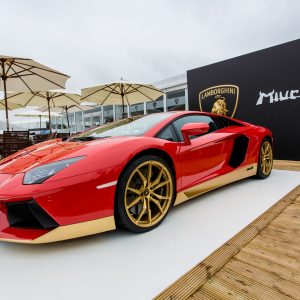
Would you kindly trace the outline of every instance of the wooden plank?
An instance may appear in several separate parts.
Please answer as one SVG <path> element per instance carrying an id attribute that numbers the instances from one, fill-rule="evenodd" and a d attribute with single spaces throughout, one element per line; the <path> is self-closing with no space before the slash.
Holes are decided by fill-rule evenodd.
<path id="1" fill-rule="evenodd" d="M 253 295 L 248 295 L 241 290 L 221 279 L 216 277 L 215 277 L 210 280 L 207 281 L 195 294 L 196 294 L 201 291 L 205 294 L 211 295 L 212 296 L 217 299 L 222 300 L 242 300 L 249 299 L 253 300 L 258 299 L 257 297 L 253 297 Z M 192 297 L 189 299 L 193 299 Z"/>
<path id="2" fill-rule="evenodd" d="M 298 230 L 299 232 L 300 228 L 300 219 L 299 219 L 295 216 L 292 214 L 283 214 L 280 219 L 274 220 L 273 225 L 279 224 L 277 225 L 280 225 L 281 224 L 289 226 L 288 229 L 289 228 L 293 229 L 293 228 Z M 288 225 L 292 225 L 290 226 Z"/>
<path id="3" fill-rule="evenodd" d="M 250 299 L 254 299 L 254 298 L 263 300 L 270 299 L 294 300 L 293 298 L 283 294 L 271 288 L 269 288 L 257 282 L 239 274 L 235 272 L 227 270 L 222 269 L 215 277 L 216 279 L 220 279 L 226 282 L 231 286 L 236 289 L 243 292 L 244 295 L 251 295 Z"/>
<path id="4" fill-rule="evenodd" d="M 300 262 L 296 259 L 280 254 L 276 252 L 270 251 L 264 249 L 258 248 L 254 245 L 249 244 L 245 247 L 244 247 L 242 251 L 252 254 L 256 256 L 261 257 L 267 259 L 271 261 L 295 270 L 297 271 L 300 270 Z"/>
<path id="5" fill-rule="evenodd" d="M 298 245 L 300 241 L 300 238 L 298 233 L 297 230 L 293 229 L 292 227 L 292 229 L 283 224 L 278 225 L 274 226 L 275 225 L 271 224 L 263 231 L 262 235 L 266 233 L 270 235 L 277 236 L 284 239 L 289 241 Z"/>
<path id="6" fill-rule="evenodd" d="M 277 291 L 285 295 L 295 299 L 300 299 L 300 284 L 295 283 L 288 280 L 276 274 L 265 271 L 259 268 L 255 267 L 250 264 L 245 263 L 237 260 L 236 259 L 232 259 L 225 265 L 224 270 L 227 271 L 232 271 L 254 281 Z"/>
<path id="7" fill-rule="evenodd" d="M 259 234 L 256 238 L 251 241 L 251 245 L 255 245 L 258 247 L 267 247 L 267 249 L 273 249 L 273 250 L 285 255 L 293 257 L 300 260 L 300 245 L 295 245 L 284 242 L 277 241 L 275 236 L 273 239 L 268 239 L 270 238 L 260 235 Z"/>
<path id="8" fill-rule="evenodd" d="M 238 260 L 252 265 L 270 273 L 273 273 L 277 275 L 295 283 L 300 284 L 300 270 L 295 270 L 281 265 L 276 262 L 273 262 L 267 259 L 255 256 L 255 255 L 247 253 L 242 250 L 242 251 L 238 253 L 234 258 Z"/>
<path id="9" fill-rule="evenodd" d="M 200 290 L 198 291 L 187 299 L 192 300 L 219 300 L 219 298 L 214 297 L 211 293 L 207 293 L 205 292 L 206 291 Z"/>
<path id="10" fill-rule="evenodd" d="M 285 247 L 289 247 L 291 246 L 291 242 L 295 241 L 294 240 L 290 240 L 290 238 L 283 235 L 279 236 L 278 234 L 271 234 L 267 232 L 264 229 L 259 236 L 262 239 L 269 241 L 278 242 L 283 244 L 287 246 Z M 300 246 L 298 243 L 294 243 L 293 242 L 292 247 L 296 249 L 300 248 Z"/>
<path id="11" fill-rule="evenodd" d="M 300 171 L 300 162 L 298 161 L 294 161 L 278 160 L 274 160 L 273 167 L 275 169 L 282 170 L 299 171 Z"/>

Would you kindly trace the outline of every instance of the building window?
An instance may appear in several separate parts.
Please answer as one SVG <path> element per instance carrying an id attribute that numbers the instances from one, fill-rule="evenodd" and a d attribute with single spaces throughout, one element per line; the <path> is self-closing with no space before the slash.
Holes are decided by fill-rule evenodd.
<path id="1" fill-rule="evenodd" d="M 132 105 L 130 107 L 130 115 L 133 116 L 140 115 L 144 115 L 144 103 L 140 103 Z"/>
<path id="2" fill-rule="evenodd" d="M 113 111 L 113 106 L 111 105 L 106 105 L 108 106 L 103 106 L 103 120 L 104 124 L 111 122 L 115 121 L 114 120 Z"/>
<path id="3" fill-rule="evenodd" d="M 157 99 L 158 100 L 148 102 L 146 103 L 147 113 L 147 114 L 163 112 L 164 111 L 163 96 L 162 96 Z"/>
<path id="4" fill-rule="evenodd" d="M 62 127 L 62 118 L 57 117 L 56 120 L 56 129 L 59 129 L 59 131 Z"/>
<path id="5" fill-rule="evenodd" d="M 167 111 L 185 110 L 185 90 L 183 89 L 181 90 L 174 91 L 170 92 L 167 92 L 166 96 L 167 100 L 166 99 L 167 105 Z"/>
<path id="6" fill-rule="evenodd" d="M 74 113 L 68 113 L 68 115 L 70 130 L 71 132 L 75 132 L 75 124 Z"/>
<path id="7" fill-rule="evenodd" d="M 124 106 L 124 117 L 123 114 L 123 106 L 121 105 L 115 105 L 115 112 L 116 120 L 119 120 L 123 118 L 127 118 L 128 116 L 127 109 L 127 105 Z"/>
<path id="8" fill-rule="evenodd" d="M 55 117 L 51 117 L 51 128 L 54 130 L 58 129 L 56 127 L 56 123 L 57 125 L 56 121 L 58 119 L 59 121 L 59 119 Z"/>
<path id="9" fill-rule="evenodd" d="M 95 127 L 100 126 L 101 121 L 100 120 L 100 116 L 92 116 L 92 127 Z"/>
<path id="10" fill-rule="evenodd" d="M 82 124 L 83 122 L 82 111 L 78 111 L 76 112 L 75 113 L 75 132 L 79 132 L 83 131 L 83 127 Z"/>
<path id="11" fill-rule="evenodd" d="M 91 117 L 85 117 L 84 120 L 84 130 L 87 130 L 91 128 Z"/>

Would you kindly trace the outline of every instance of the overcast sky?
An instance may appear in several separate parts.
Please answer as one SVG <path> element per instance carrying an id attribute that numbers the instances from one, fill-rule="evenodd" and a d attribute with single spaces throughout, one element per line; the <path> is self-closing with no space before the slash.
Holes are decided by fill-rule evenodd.
<path id="1" fill-rule="evenodd" d="M 187 70 L 299 38 L 300 34 L 300 1 L 294 0 L 277 1 L 273 0 L 251 0 L 246 1 L 224 0 L 96 0 L 13 0 L 7 1 L 1 0 L 1 54 L 32 58 L 71 76 L 67 83 L 67 89 L 79 92 L 81 88 L 118 79 L 122 77 L 132 81 L 152 82 L 183 73 Z"/>
<path id="2" fill-rule="evenodd" d="M 15 0 L 5 1 L 1 0 L 1 54 L 32 58 L 71 76 L 66 89 L 78 91 L 84 87 L 117 79 L 121 77 L 134 81 L 151 82 L 182 73 L 189 69 L 215 62 L 299 38 L 300 34 L 300 1 L 294 0 L 277 1 L 255 0 L 248 1 L 204 0 L 88 0 L 81 1 L 73 0 Z"/>

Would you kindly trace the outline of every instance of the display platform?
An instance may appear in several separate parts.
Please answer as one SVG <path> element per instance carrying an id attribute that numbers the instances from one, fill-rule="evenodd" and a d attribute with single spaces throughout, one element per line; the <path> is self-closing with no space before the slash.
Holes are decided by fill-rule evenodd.
<path id="1" fill-rule="evenodd" d="M 155 230 L 145 234 L 137 235 L 122 231 L 116 231 L 75 240 L 45 245 L 0 244 L 0 262 L 1 270 L 0 274 L 1 290 L 3 299 L 89 299 L 151 299 L 212 252 L 299 184 L 300 180 L 300 172 L 280 171 L 275 170 L 267 180 L 247 179 L 216 190 L 173 208 L 166 220 Z"/>

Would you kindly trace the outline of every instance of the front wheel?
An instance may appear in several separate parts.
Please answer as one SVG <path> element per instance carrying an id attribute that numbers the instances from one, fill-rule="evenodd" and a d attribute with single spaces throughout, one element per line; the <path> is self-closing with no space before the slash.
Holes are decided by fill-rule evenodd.
<path id="1" fill-rule="evenodd" d="M 116 221 L 118 225 L 130 231 L 139 233 L 151 230 L 160 224 L 166 216 L 173 202 L 174 196 L 174 178 L 173 173 L 169 165 L 162 158 L 152 155 L 146 155 L 135 160 L 128 166 L 118 184 L 118 190 L 115 207 L 116 211 Z"/>
<path id="2" fill-rule="evenodd" d="M 267 178 L 270 174 L 272 170 L 273 164 L 273 150 L 272 145 L 269 139 L 265 138 L 262 142 L 261 144 L 259 156 L 258 161 L 258 165 L 256 177 L 262 179 L 263 179 Z"/>

